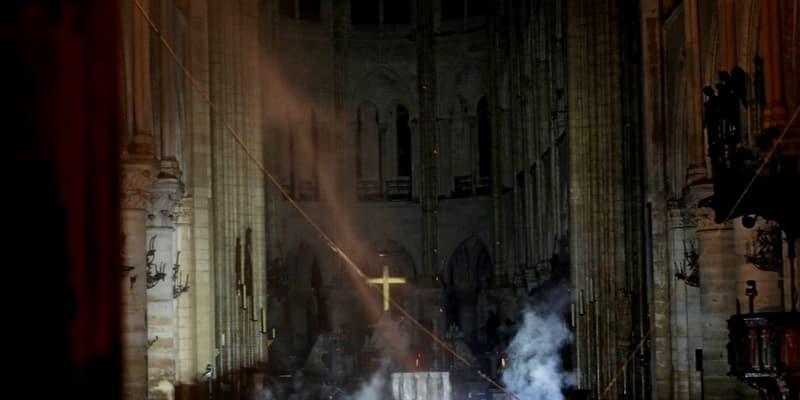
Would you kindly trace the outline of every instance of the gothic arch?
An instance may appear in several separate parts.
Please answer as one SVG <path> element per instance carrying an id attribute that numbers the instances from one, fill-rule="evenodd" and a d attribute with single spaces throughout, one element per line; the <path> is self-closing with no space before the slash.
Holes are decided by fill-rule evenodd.
<path id="1" fill-rule="evenodd" d="M 403 78 L 392 69 L 387 66 L 379 66 L 355 80 L 356 83 L 352 90 L 354 105 L 357 105 L 364 101 L 376 101 L 385 109 L 390 106 L 395 106 L 401 103 L 414 108 L 409 108 L 410 115 L 416 115 L 415 101 L 415 97 Z M 378 99 L 385 99 L 387 98 L 392 100 L 385 102 L 378 102 Z"/>
<path id="2" fill-rule="evenodd" d="M 407 107 L 401 104 L 396 105 L 395 122 L 396 150 L 396 171 L 395 175 L 399 177 L 410 177 L 412 169 L 412 156 L 413 152 L 412 139 L 412 135 L 410 123 L 410 114 Z"/>
<path id="3" fill-rule="evenodd" d="M 319 259 L 314 248 L 306 242 L 301 240 L 291 249 L 286 258 L 286 263 L 289 285 L 296 287 L 312 287 L 312 280 L 316 280 L 321 285 L 322 280 L 319 274 L 320 270 Z"/>
<path id="4" fill-rule="evenodd" d="M 329 328 L 325 318 L 327 307 L 324 291 L 327 281 L 324 277 L 320 258 L 314 248 L 302 239 L 288 252 L 285 258 L 285 269 L 287 276 L 288 292 L 286 298 L 279 304 L 274 304 L 271 311 L 279 313 L 276 317 L 276 326 L 287 335 L 288 343 L 282 344 L 294 354 L 305 354 L 311 347 L 319 334 Z M 278 303 L 281 299 L 273 299 Z"/>
<path id="5" fill-rule="evenodd" d="M 489 314 L 487 307 L 485 288 L 488 288 L 492 274 L 492 261 L 488 248 L 481 239 L 473 234 L 461 242 L 454 250 L 449 259 L 444 277 L 446 289 L 446 315 L 448 324 L 455 324 L 459 327 L 467 340 L 474 347 L 480 347 L 486 339 L 481 331 Z"/>
<path id="6" fill-rule="evenodd" d="M 452 76 L 450 83 L 453 92 L 457 93 L 460 98 L 467 99 L 476 99 L 480 97 L 485 93 L 488 93 L 488 87 L 485 75 L 474 63 L 466 63 L 463 67 L 457 70 Z M 474 108 L 470 106 L 466 111 L 469 115 L 474 115 Z"/>
<path id="7" fill-rule="evenodd" d="M 356 165 L 358 184 L 358 198 L 362 200 L 378 200 L 386 197 L 395 198 L 410 197 L 410 172 L 414 157 L 414 151 L 403 153 L 403 162 L 401 166 L 400 138 L 405 140 L 402 149 L 411 150 L 415 148 L 414 122 L 415 108 L 414 96 L 402 77 L 388 66 L 379 66 L 356 80 L 352 90 L 352 99 L 350 116 L 356 143 Z M 398 116 L 401 109 L 405 111 L 407 117 L 405 124 L 398 124 Z M 365 114 L 365 107 L 369 107 L 369 111 Z M 373 106 L 375 110 L 373 117 L 372 112 Z"/>
<path id="8" fill-rule="evenodd" d="M 381 126 L 380 110 L 376 104 L 370 101 L 362 101 L 356 109 L 356 127 L 355 131 L 356 153 L 355 161 L 356 173 L 359 183 L 359 195 L 364 194 L 370 196 L 379 194 L 383 177 L 382 164 L 382 148 L 384 132 Z"/>
<path id="9" fill-rule="evenodd" d="M 470 288 L 487 287 L 487 281 L 492 275 L 492 261 L 488 248 L 483 241 L 477 236 L 472 234 L 458 244 L 449 257 L 445 276 L 447 287 Z"/>

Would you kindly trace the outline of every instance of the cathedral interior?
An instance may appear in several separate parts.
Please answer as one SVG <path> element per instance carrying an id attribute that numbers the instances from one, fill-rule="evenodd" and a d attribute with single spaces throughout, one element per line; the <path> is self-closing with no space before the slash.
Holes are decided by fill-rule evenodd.
<path id="1" fill-rule="evenodd" d="M 6 173 L 10 216 L 6 268 L 7 384 L 35 398 L 116 399 L 290 399 L 411 400 L 492 399 L 797 400 L 800 395 L 800 325 L 797 254 L 800 249 L 800 2 L 791 0 L 17 0 L 2 4 L 3 120 L 14 150 Z"/>

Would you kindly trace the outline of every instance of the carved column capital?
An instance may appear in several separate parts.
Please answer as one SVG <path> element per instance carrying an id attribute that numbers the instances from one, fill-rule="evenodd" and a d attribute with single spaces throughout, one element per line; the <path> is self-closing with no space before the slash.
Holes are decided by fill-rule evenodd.
<path id="1" fill-rule="evenodd" d="M 155 179 L 154 172 L 151 165 L 145 163 L 123 162 L 121 170 L 121 205 L 123 209 L 147 209 L 149 203 L 151 199 L 149 188 Z"/>
<path id="2" fill-rule="evenodd" d="M 690 164 L 687 168 L 686 176 L 687 184 L 691 186 L 695 185 L 699 185 L 708 184 L 710 181 L 708 174 L 708 170 L 705 163 L 693 163 L 695 164 Z"/>
<path id="3" fill-rule="evenodd" d="M 177 218 L 175 213 L 176 207 L 183 197 L 182 186 L 178 180 L 169 178 L 170 179 L 160 179 L 153 184 L 150 191 L 152 197 L 151 206 L 148 210 L 148 226 L 155 227 L 162 227 L 171 226 L 176 222 Z"/>
<path id="4" fill-rule="evenodd" d="M 697 231 L 703 231 L 719 229 L 731 229 L 732 225 L 731 221 L 725 221 L 719 224 L 715 220 L 716 215 L 714 209 L 707 207 L 699 207 L 698 205 L 701 200 L 713 194 L 713 186 L 709 183 L 691 185 L 687 194 L 685 197 L 687 208 L 688 223 L 694 226 Z"/>
<path id="5" fill-rule="evenodd" d="M 694 226 L 697 231 L 713 230 L 720 229 L 731 229 L 732 225 L 731 221 L 725 221 L 721 223 L 717 223 L 715 220 L 715 212 L 712 208 L 706 207 L 698 207 L 695 203 L 689 206 L 689 222 Z"/>
<path id="6" fill-rule="evenodd" d="M 159 171 L 159 178 L 168 179 L 180 179 L 181 175 L 180 167 L 178 162 L 173 156 L 168 158 L 162 158 L 160 162 Z"/>
<path id="7" fill-rule="evenodd" d="M 673 200 L 667 202 L 667 214 L 669 223 L 671 228 L 683 228 L 691 223 L 687 215 L 687 210 L 685 204 L 681 201 Z"/>

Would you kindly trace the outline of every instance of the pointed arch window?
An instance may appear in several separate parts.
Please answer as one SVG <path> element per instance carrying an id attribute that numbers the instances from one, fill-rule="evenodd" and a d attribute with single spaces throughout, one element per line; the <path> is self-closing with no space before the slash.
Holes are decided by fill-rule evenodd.
<path id="1" fill-rule="evenodd" d="M 411 177 L 411 172 L 412 155 L 411 152 L 411 132 L 409 124 L 409 111 L 402 105 L 398 105 L 396 111 L 397 152 L 398 167 L 398 176 L 405 177 Z"/>
<path id="2" fill-rule="evenodd" d="M 381 153 L 382 141 L 378 110 L 374 103 L 364 102 L 358 107 L 356 138 L 356 169 L 358 182 L 357 193 L 359 200 L 377 200 L 382 198 L 381 184 L 383 175 Z"/>
<path id="3" fill-rule="evenodd" d="M 481 300 L 481 294 L 488 286 L 492 276 L 492 261 L 487 248 L 481 239 L 471 235 L 461 243 L 451 254 L 445 273 L 445 277 L 447 284 L 445 296 L 446 301 L 445 314 L 448 325 L 454 324 L 459 327 L 468 343 L 474 346 L 479 347 L 487 343 L 486 322 L 490 314 L 486 302 Z"/>
<path id="4" fill-rule="evenodd" d="M 402 105 L 397 105 L 395 111 L 395 131 L 396 147 L 394 148 L 396 159 L 396 169 L 392 178 L 385 181 L 385 193 L 388 200 L 411 200 L 411 194 L 412 153 L 411 136 L 411 130 L 409 124 L 409 113 L 406 107 Z M 390 159 L 393 157 L 386 157 Z"/>

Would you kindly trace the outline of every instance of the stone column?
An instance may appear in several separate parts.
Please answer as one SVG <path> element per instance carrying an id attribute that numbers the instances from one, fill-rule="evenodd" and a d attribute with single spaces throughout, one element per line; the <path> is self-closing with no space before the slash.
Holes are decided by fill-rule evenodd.
<path id="1" fill-rule="evenodd" d="M 198 345 L 196 331 L 197 333 L 198 319 L 195 315 L 198 309 L 196 305 L 197 276 L 195 261 L 195 253 L 193 244 L 196 240 L 192 232 L 193 218 L 193 199 L 184 197 L 176 208 L 175 216 L 177 253 L 176 260 L 179 265 L 179 280 L 178 285 L 185 285 L 188 281 L 189 290 L 176 298 L 176 317 L 177 321 L 176 348 L 176 381 L 186 384 L 194 383 L 198 375 L 202 373 L 209 360 L 199 360 L 197 356 Z"/>
<path id="2" fill-rule="evenodd" d="M 695 185 L 691 194 L 689 205 L 692 221 L 695 226 L 699 249 L 700 295 L 700 303 L 702 319 L 702 386 L 703 398 L 709 400 L 734 398 L 737 394 L 738 385 L 735 379 L 728 376 L 727 347 L 728 340 L 727 319 L 736 312 L 736 281 L 733 227 L 731 223 L 715 224 L 714 219 L 714 210 L 707 208 L 697 208 L 697 202 L 711 194 L 711 184 Z"/>
<path id="3" fill-rule="evenodd" d="M 427 0 L 418 0 L 416 4 L 417 60 L 417 77 L 419 101 L 419 115 L 421 174 L 421 194 L 420 198 L 422 223 L 422 270 L 425 275 L 437 270 L 439 266 L 438 243 L 438 181 L 437 167 L 438 161 L 436 147 L 437 140 L 436 129 L 436 91 L 437 87 L 435 55 L 434 20 L 434 3 Z"/>
<path id="4" fill-rule="evenodd" d="M 147 328 L 149 345 L 148 352 L 148 385 L 150 397 L 157 399 L 166 398 L 163 381 L 173 384 L 176 379 L 176 341 L 177 331 L 176 308 L 173 299 L 174 267 L 176 263 L 176 238 L 174 212 L 177 204 L 181 197 L 181 185 L 175 178 L 161 178 L 151 187 L 152 201 L 147 217 L 147 250 L 151 252 L 148 276 L 147 305 Z M 154 273 L 164 273 L 162 280 L 150 280 Z"/>
<path id="5" fill-rule="evenodd" d="M 332 212 L 340 214 L 351 213 L 347 209 L 352 207 L 352 203 L 356 197 L 354 189 L 357 185 L 351 181 L 356 175 L 351 161 L 355 156 L 355 148 L 353 130 L 348 129 L 348 119 L 346 103 L 347 89 L 347 54 L 349 31 L 350 2 L 344 0 L 332 1 L 332 34 L 333 74 L 332 103 L 334 120 L 332 126 L 333 139 L 329 142 L 332 149 L 353 149 L 349 151 L 334 151 L 324 159 L 330 164 L 325 168 L 320 184 L 323 190 L 321 194 L 330 205 Z M 346 237 L 344 233 L 332 232 L 338 237 Z M 343 225 L 333 229 L 344 229 Z M 274 208 L 273 203 L 267 206 Z M 278 221 L 278 217 L 271 220 Z"/>
<path id="6" fill-rule="evenodd" d="M 123 264 L 126 274 L 122 282 L 121 294 L 122 306 L 122 341 L 123 377 L 122 382 L 124 399 L 135 400 L 147 399 L 147 367 L 146 288 L 147 273 L 145 267 L 147 210 L 150 199 L 149 187 L 155 174 L 148 155 L 135 157 L 130 157 L 122 162 L 122 188 L 121 221 L 123 240 Z"/>
<path id="7" fill-rule="evenodd" d="M 194 77 L 200 84 L 201 90 L 187 90 L 187 136 L 191 137 L 184 148 L 186 157 L 190 162 L 185 165 L 185 177 L 187 185 L 187 195 L 191 196 L 191 225 L 192 247 L 187 250 L 190 254 L 194 269 L 192 287 L 187 295 L 192 301 L 194 309 L 191 318 L 194 322 L 195 347 L 193 351 L 197 364 L 194 370 L 198 373 L 203 373 L 207 364 L 215 364 L 218 337 L 215 337 L 215 310 L 212 265 L 213 265 L 212 240 L 214 233 L 212 227 L 211 175 L 212 169 L 211 146 L 211 127 L 210 108 L 203 95 L 210 91 L 209 24 L 209 6 L 207 1 L 190 1 L 188 5 L 189 24 L 188 25 L 187 58 L 186 62 Z"/>
<path id="8" fill-rule="evenodd" d="M 138 7 L 131 2 L 125 2 L 124 18 L 131 21 L 130 30 L 124 33 L 130 36 L 130 80 L 126 86 L 132 99 L 130 122 L 133 130 L 131 140 L 122 156 L 122 196 L 121 213 L 125 255 L 124 264 L 129 271 L 122 284 L 123 327 L 122 331 L 123 353 L 123 398 L 137 400 L 147 398 L 147 360 L 146 289 L 147 273 L 145 264 L 146 258 L 146 232 L 147 210 L 150 204 L 149 187 L 155 179 L 153 151 L 152 120 L 150 89 L 150 28 Z M 149 10 L 149 0 L 138 1 L 145 11 Z"/>
<path id="9" fill-rule="evenodd" d="M 627 49 L 638 46 L 638 23 L 631 24 L 628 1 L 605 2 L 599 3 L 586 0 L 572 0 L 567 3 L 570 17 L 568 21 L 569 88 L 579 88 L 569 91 L 570 215 L 570 248 L 571 276 L 579 309 L 583 308 L 585 316 L 578 318 L 576 339 L 580 388 L 591 389 L 597 397 L 616 398 L 627 393 L 646 392 L 649 384 L 648 366 L 637 363 L 629 364 L 623 373 L 620 368 L 649 327 L 649 322 L 643 317 L 648 291 L 642 271 L 643 201 L 641 197 L 641 153 L 639 111 L 636 96 L 622 96 L 623 93 L 638 93 L 639 70 Z M 633 355 L 647 361 L 645 345 Z"/>
<path id="10" fill-rule="evenodd" d="M 214 154 L 210 166 L 214 184 L 210 188 L 214 201 L 210 216 L 213 221 L 212 271 L 215 323 L 220 351 L 217 368 L 220 383 L 227 379 L 233 394 L 239 393 L 246 383 L 245 368 L 253 365 L 254 357 L 261 351 L 257 337 L 260 326 L 253 318 L 250 304 L 246 310 L 241 309 L 241 287 L 235 279 L 238 267 L 235 246 L 237 238 L 242 239 L 248 228 L 252 228 L 254 265 L 261 269 L 265 266 L 263 225 L 264 221 L 264 178 L 251 158 L 262 161 L 261 144 L 261 106 L 258 86 L 252 83 L 260 81 L 257 45 L 258 37 L 258 2 L 253 0 L 234 2 L 217 0 L 209 2 L 208 16 L 209 40 L 209 64 L 215 67 L 209 70 L 209 81 L 226 81 L 226 85 L 211 85 L 210 94 L 215 104 L 215 111 L 211 116 L 211 144 Z M 234 138 L 228 127 L 235 131 L 239 139 Z M 249 284 L 247 294 L 253 294 L 253 288 Z M 198 212 L 199 196 L 194 202 Z"/>
<path id="11" fill-rule="evenodd" d="M 184 106 L 179 102 L 183 99 L 178 95 L 184 76 L 175 74 L 177 69 L 176 62 L 164 46 L 158 43 L 158 60 L 159 70 L 158 76 L 160 92 L 157 97 L 160 117 L 160 152 L 159 156 L 160 164 L 160 174 L 172 177 L 180 177 L 180 170 L 177 159 L 177 151 L 181 128 L 179 124 L 178 111 Z M 159 28 L 162 34 L 174 49 L 179 51 L 183 46 L 178 39 L 177 30 L 175 26 L 175 6 L 173 2 L 161 0 L 159 15 Z"/>
<path id="12" fill-rule="evenodd" d="M 689 166 L 687 172 L 688 184 L 702 183 L 707 181 L 707 171 L 705 165 L 705 140 L 702 125 L 702 94 L 700 49 L 698 7 L 698 0 L 687 0 L 684 4 L 684 17 L 686 57 L 685 61 L 687 77 L 686 90 L 687 95 L 686 102 L 687 124 L 686 128 L 689 133 L 689 160 Z"/>
<path id="13" fill-rule="evenodd" d="M 131 2 L 132 36 L 132 82 L 133 108 L 133 125 L 134 129 L 132 142 L 129 146 L 129 151 L 133 154 L 153 154 L 153 131 L 150 65 L 150 27 L 139 8 Z M 138 2 L 145 11 L 149 11 L 149 0 L 139 0 Z"/>
<path id="14" fill-rule="evenodd" d="M 669 286 L 670 294 L 661 296 L 672 301 L 666 306 L 671 306 L 672 314 L 670 319 L 671 331 L 670 341 L 671 355 L 656 354 L 659 358 L 664 357 L 668 359 L 657 359 L 656 376 L 663 376 L 662 363 L 670 363 L 672 367 L 671 381 L 675 399 L 699 399 L 701 395 L 701 374 L 696 370 L 695 349 L 702 349 L 702 327 L 695 322 L 702 320 L 700 305 L 700 288 L 687 284 L 686 278 L 679 280 L 674 277 L 678 273 L 690 274 L 689 267 L 690 259 L 698 249 L 694 229 L 687 217 L 685 208 L 673 202 L 669 209 L 669 258 L 673 265 L 664 267 L 671 271 L 668 278 L 672 282 Z"/>
<path id="15" fill-rule="evenodd" d="M 495 274 L 498 282 L 504 282 L 507 277 L 507 267 L 505 263 L 505 209 L 503 205 L 502 190 L 501 186 L 502 178 L 501 168 L 503 164 L 500 155 L 502 142 L 500 135 L 502 125 L 500 119 L 502 115 L 500 107 L 499 90 L 502 81 L 498 48 L 500 40 L 498 33 L 497 24 L 499 18 L 499 0 L 489 0 L 488 36 L 489 54 L 489 91 L 488 100 L 492 139 L 491 137 L 492 149 L 491 153 L 492 161 L 492 208 Z M 511 184 L 516 185 L 513 179 Z M 521 248 L 517 242 L 517 247 Z"/>

